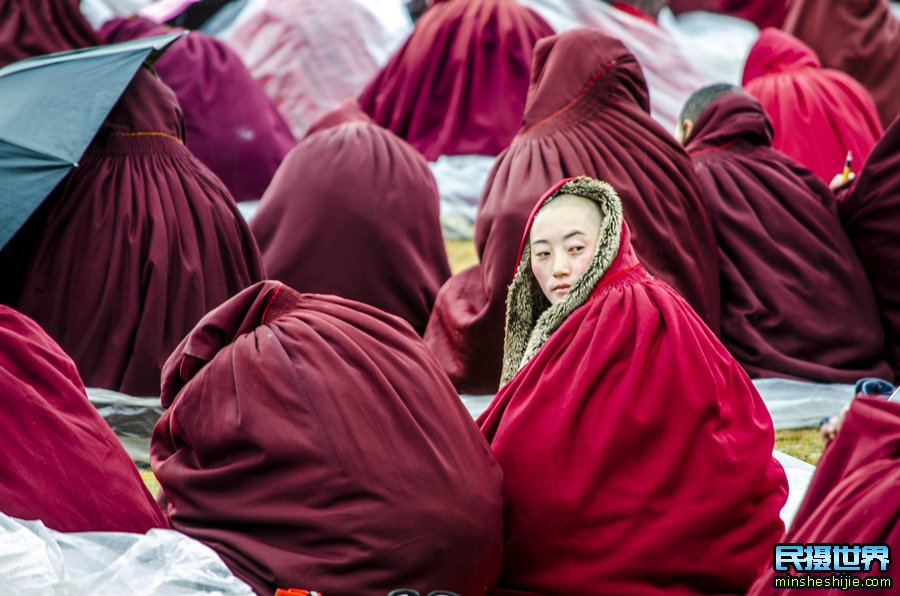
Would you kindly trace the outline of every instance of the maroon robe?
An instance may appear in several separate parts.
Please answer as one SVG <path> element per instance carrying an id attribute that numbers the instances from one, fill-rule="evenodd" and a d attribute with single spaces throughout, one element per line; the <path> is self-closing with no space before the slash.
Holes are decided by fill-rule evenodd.
<path id="1" fill-rule="evenodd" d="M 752 22 L 761 29 L 767 27 L 780 27 L 784 21 L 787 11 L 787 0 L 671 0 L 670 7 L 675 14 L 692 11 L 703 11 L 718 12 L 745 19 Z"/>
<path id="2" fill-rule="evenodd" d="M 570 312 L 528 362 L 519 368 L 478 420 L 504 473 L 505 547 L 501 587 L 513 589 L 509 594 L 620 595 L 715 594 L 742 593 L 755 579 L 784 529 L 778 514 L 786 499 L 787 483 L 782 467 L 772 456 L 774 433 L 769 413 L 747 375 L 685 301 L 666 284 L 648 274 L 631 248 L 629 227 L 619 213 L 619 227 L 601 231 L 597 254 L 610 254 L 608 268 L 588 268 L 554 309 L 563 309 L 571 295 L 587 294 L 585 302 Z M 522 276 L 532 277 L 529 258 L 521 258 L 507 317 L 507 341 L 517 336 L 517 328 L 540 336 L 546 310 L 532 330 L 516 323 L 528 319 L 516 308 L 528 286 Z M 554 185 L 536 204 L 523 235 L 521 256 L 535 212 L 562 183 Z M 591 275 L 600 277 L 593 288 L 578 283 Z M 609 223 L 615 210 L 600 208 Z"/>
<path id="3" fill-rule="evenodd" d="M 650 271 L 674 287 L 716 333 L 719 327 L 719 288 L 714 235 L 690 160 L 679 145 L 648 114 L 648 91 L 640 68 L 633 55 L 619 42 L 595 30 L 577 29 L 538 42 L 523 127 L 509 148 L 497 158 L 480 199 L 474 238 L 481 263 L 454 276 L 441 288 L 424 337 L 460 392 L 492 393 L 498 387 L 503 340 L 503 321 L 507 290 L 515 265 L 516 248 L 534 201 L 552 184 L 563 177 L 586 175 L 609 181 L 621 195 L 637 253 Z"/>
<path id="4" fill-rule="evenodd" d="M 795 161 L 772 148 L 772 127 L 759 102 L 743 92 L 725 94 L 711 103 L 696 122 L 685 146 L 694 162 L 718 240 L 722 306 L 722 341 L 752 377 L 788 377 L 828 383 L 854 383 L 861 377 L 890 378 L 891 372 L 884 359 L 884 338 L 874 293 L 854 248 L 841 227 L 834 196 L 823 181 Z"/>
<path id="5" fill-rule="evenodd" d="M 534 43 L 539 39 L 554 33 L 550 26 L 532 10 L 519 5 L 513 0 L 441 0 L 433 4 L 419 20 L 411 36 L 361 94 L 360 105 L 377 123 L 401 136 L 433 162 L 440 155 L 476 154 L 496 155 L 506 147 L 521 125 Z"/>
<path id="6" fill-rule="evenodd" d="M 15 306 L 41 324 L 74 359 L 86 384 L 140 396 L 158 395 L 161 366 L 174 347 L 205 313 L 248 285 L 264 277 L 259 252 L 247 226 L 224 185 L 184 147 L 180 112 L 174 93 L 144 69 L 140 69 L 78 165 L 56 188 L 47 202 L 51 208 L 36 243 L 21 256 L 28 263 Z"/>
<path id="7" fill-rule="evenodd" d="M 264 197 L 250 227 L 259 244 L 269 278 L 281 280 L 298 291 L 332 294 L 363 302 L 404 318 L 422 335 L 439 289 L 451 273 L 441 233 L 438 190 L 424 158 L 399 137 L 373 123 L 351 99 L 340 107 L 314 124 L 309 135 L 288 155 Z"/>
<path id="8" fill-rule="evenodd" d="M 779 30 L 769 28 L 764 30 L 748 55 L 743 76 L 743 85 L 749 93 L 758 99 L 771 119 L 774 131 L 773 147 L 798 161 L 827 182 L 842 170 L 848 150 L 852 152 L 856 164 L 862 164 L 883 132 L 874 101 L 864 87 L 844 73 L 831 69 L 823 69 L 813 50 L 797 39 Z"/>
<path id="9" fill-rule="evenodd" d="M 847 192 L 843 193 L 838 206 L 844 227 L 866 270 L 877 297 L 887 341 L 889 361 L 893 369 L 894 380 L 900 381 L 900 243 L 897 238 L 900 227 L 900 117 L 888 129 L 873 151 L 859 175 Z"/>
<path id="10" fill-rule="evenodd" d="M 237 201 L 261 198 L 283 158 L 295 144 L 295 140 L 284 119 L 253 78 L 240 59 L 225 43 L 203 33 L 192 32 L 176 42 L 154 65 L 162 80 L 174 91 L 183 110 L 188 149 L 223 181 Z M 118 18 L 108 21 L 99 31 L 108 44 L 179 31 L 139 17 Z"/>
<path id="11" fill-rule="evenodd" d="M 0 406 L 7 421 L 0 436 L 0 511 L 13 517 L 30 520 L 39 518 L 47 527 L 64 532 L 109 531 L 143 533 L 152 528 L 167 527 L 166 519 L 145 487 L 137 470 L 118 440 L 88 399 L 74 363 L 36 323 L 11 308 L 0 305 Z"/>
<path id="12" fill-rule="evenodd" d="M 313 589 L 328 594 L 378 595 L 403 586 L 425 593 L 439 589 L 470 595 L 483 594 L 495 583 L 502 559 L 501 473 L 487 445 L 432 354 L 406 323 L 373 307 L 334 296 L 300 294 L 278 282 L 264 282 L 251 287 L 207 315 L 175 350 L 164 369 L 162 403 L 168 409 L 154 429 L 150 455 L 172 526 L 214 548 L 232 570 L 261 594 L 270 594 L 278 587 Z"/>
<path id="13" fill-rule="evenodd" d="M 792 0 L 784 25 L 785 30 L 802 40 L 814 50 L 826 67 L 838 69 L 852 76 L 868 89 L 877 104 L 882 126 L 888 126 L 900 112 L 900 52 L 900 21 L 893 14 L 888 0 Z"/>
<path id="14" fill-rule="evenodd" d="M 900 404 L 867 397 L 855 397 L 836 438 L 827 446 L 788 533 L 780 542 L 789 543 L 844 544 L 887 544 L 892 556 L 887 576 L 893 577 L 896 587 L 896 553 L 900 551 L 900 509 L 896 492 L 900 484 Z M 775 589 L 772 584 L 776 575 L 770 563 L 749 592 L 751 596 L 778 595 L 828 594 L 834 596 L 854 594 L 859 596 L 888 591 L 867 589 L 851 590 L 833 589 Z M 876 565 L 872 573 L 859 573 L 881 578 Z M 831 572 L 820 575 L 829 578 Z"/>
<path id="15" fill-rule="evenodd" d="M 102 41 L 80 12 L 78 0 L 0 0 L 0 67 L 33 56 L 65 51 L 77 48 L 101 45 Z"/>

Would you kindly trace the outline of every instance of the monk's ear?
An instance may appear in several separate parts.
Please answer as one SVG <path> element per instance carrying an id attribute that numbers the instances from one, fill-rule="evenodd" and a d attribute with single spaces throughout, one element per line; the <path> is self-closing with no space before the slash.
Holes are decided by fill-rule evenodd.
<path id="1" fill-rule="evenodd" d="M 689 137 L 693 129 L 694 122 L 690 119 L 686 119 L 682 121 L 679 133 L 679 141 L 683 146 Z"/>

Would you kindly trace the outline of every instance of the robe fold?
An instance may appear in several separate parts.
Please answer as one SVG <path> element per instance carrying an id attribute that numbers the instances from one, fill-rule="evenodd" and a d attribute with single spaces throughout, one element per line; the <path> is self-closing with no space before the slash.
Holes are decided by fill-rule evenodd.
<path id="1" fill-rule="evenodd" d="M 433 356 L 408 324 L 373 307 L 334 296 L 301 294 L 275 281 L 254 285 L 207 315 L 176 349 L 164 369 L 162 404 L 168 408 L 153 431 L 150 462 L 163 490 L 165 507 L 173 527 L 211 546 L 239 577 L 263 595 L 288 586 L 326 593 L 383 596 L 395 588 L 412 588 L 423 594 L 440 589 L 466 594 L 485 594 L 496 580 L 502 557 L 501 474 L 476 426 Z"/>
<path id="2" fill-rule="evenodd" d="M 891 378 L 892 374 L 884 358 L 884 335 L 873 290 L 862 264 L 841 225 L 834 196 L 825 183 L 800 164 L 772 148 L 772 127 L 759 102 L 742 92 L 725 94 L 709 104 L 694 126 L 685 148 L 694 162 L 703 193 L 712 216 L 718 244 L 722 304 L 722 341 L 752 378 L 781 377 L 828 383 L 854 383 L 862 377 Z"/>
<path id="3" fill-rule="evenodd" d="M 620 192 L 637 251 L 648 269 L 678 290 L 714 331 L 718 331 L 720 302 L 716 246 L 710 221 L 690 160 L 673 138 L 648 116 L 648 93 L 641 69 L 633 55 L 619 42 L 593 29 L 576 29 L 538 42 L 523 126 L 509 148 L 497 158 L 480 199 L 474 237 L 480 263 L 453 276 L 440 290 L 424 337 L 461 393 L 488 393 L 497 390 L 503 341 L 503 320 L 508 286 L 515 263 L 515 252 L 535 197 L 563 176 L 589 175 L 608 180 Z"/>
<path id="4" fill-rule="evenodd" d="M 368 85 L 360 97 L 360 105 L 377 123 L 394 132 L 433 161 L 441 155 L 479 154 L 494 156 L 507 147 L 520 126 L 524 108 L 534 44 L 539 39 L 555 33 L 548 24 L 534 12 L 512 0 L 441 0 L 434 3 L 417 22 L 414 32 Z"/>
<path id="5" fill-rule="evenodd" d="M 372 305 L 406 319 L 422 335 L 438 291 L 451 273 L 441 232 L 438 191 L 425 159 L 402 139 L 372 122 L 351 99 L 313 124 L 309 135 L 289 154 L 263 198 L 250 227 L 259 244 L 269 278 L 281 280 L 298 291 L 333 294 Z"/>
<path id="6" fill-rule="evenodd" d="M 215 174 L 221 179 L 237 201 L 260 199 L 283 158 L 294 145 L 295 140 L 284 119 L 250 74 L 237 55 L 224 43 L 201 32 L 192 32 L 175 42 L 153 65 L 161 78 L 175 93 L 183 111 L 188 149 Z M 113 19 L 104 24 L 100 32 L 108 44 L 180 31 L 139 17 Z"/>
<path id="7" fill-rule="evenodd" d="M 166 519 L 147 490 L 137 470 L 115 435 L 88 399 L 74 363 L 34 321 L 8 307 L 0 305 L 0 398 L 7 421 L 0 436 L 0 511 L 13 517 L 29 520 L 39 519 L 49 528 L 63 532 L 85 532 L 94 531 L 143 533 L 153 528 L 167 527 Z"/>
<path id="8" fill-rule="evenodd" d="M 852 151 L 855 167 L 863 163 L 882 132 L 875 103 L 866 89 L 850 76 L 838 71 L 822 67 L 814 51 L 799 40 L 782 31 L 770 28 L 762 31 L 747 59 L 742 84 L 748 92 L 759 100 L 772 122 L 774 132 L 773 147 L 798 161 L 827 182 L 843 170 L 847 151 Z"/>

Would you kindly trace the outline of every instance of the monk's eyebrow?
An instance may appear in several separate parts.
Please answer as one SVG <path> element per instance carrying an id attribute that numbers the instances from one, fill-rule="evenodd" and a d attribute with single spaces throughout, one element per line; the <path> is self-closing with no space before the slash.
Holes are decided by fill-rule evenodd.
<path id="1" fill-rule="evenodd" d="M 567 240 L 575 236 L 579 235 L 586 236 L 582 231 L 577 230 L 572 232 L 571 232 L 563 237 L 563 240 Z"/>
<path id="2" fill-rule="evenodd" d="M 540 239 L 536 239 L 538 240 L 534 240 L 530 243 L 533 245 L 540 243 L 549 244 L 549 242 L 548 240 Z"/>

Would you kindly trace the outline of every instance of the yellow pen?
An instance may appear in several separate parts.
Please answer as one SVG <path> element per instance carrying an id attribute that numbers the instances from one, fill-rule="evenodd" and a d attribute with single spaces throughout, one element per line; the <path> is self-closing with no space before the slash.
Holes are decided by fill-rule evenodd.
<path id="1" fill-rule="evenodd" d="M 843 183 L 847 183 L 849 180 L 849 176 L 851 172 L 852 157 L 852 151 L 848 151 L 845 161 L 842 177 L 843 179 Z"/>

